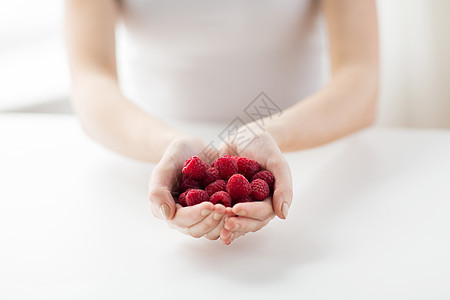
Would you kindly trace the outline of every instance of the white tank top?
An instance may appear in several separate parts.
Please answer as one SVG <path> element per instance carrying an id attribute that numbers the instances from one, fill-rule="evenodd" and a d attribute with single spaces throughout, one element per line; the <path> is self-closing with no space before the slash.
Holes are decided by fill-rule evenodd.
<path id="1" fill-rule="evenodd" d="M 262 91 L 281 109 L 289 107 L 320 88 L 327 76 L 327 64 L 325 59 L 324 38 L 317 0 L 121 0 L 121 6 L 123 25 L 118 36 L 118 64 L 121 87 L 125 95 L 148 113 L 161 118 L 207 121 L 228 121 L 237 117 L 246 118 L 242 112 Z"/>

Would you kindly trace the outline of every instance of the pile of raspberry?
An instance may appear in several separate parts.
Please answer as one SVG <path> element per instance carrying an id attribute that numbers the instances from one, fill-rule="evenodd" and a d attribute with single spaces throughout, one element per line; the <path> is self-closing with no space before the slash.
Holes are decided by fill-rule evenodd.
<path id="1" fill-rule="evenodd" d="M 257 201 L 261 201 L 272 195 L 275 179 L 272 173 L 266 170 L 262 170 L 258 162 L 248 158 L 229 155 L 225 155 L 218 158 L 211 166 L 202 160 L 197 156 L 193 156 L 186 160 L 183 167 L 179 185 L 180 193 L 177 202 L 183 206 L 190 206 L 198 204 L 205 201 L 209 201 L 215 204 L 221 204 L 227 207 L 231 207 L 236 203 Z"/>

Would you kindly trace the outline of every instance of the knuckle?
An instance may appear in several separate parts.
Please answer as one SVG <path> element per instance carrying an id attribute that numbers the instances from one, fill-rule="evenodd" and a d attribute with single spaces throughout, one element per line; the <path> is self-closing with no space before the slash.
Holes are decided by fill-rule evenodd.
<path id="1" fill-rule="evenodd" d="M 148 198 L 150 201 L 151 203 L 152 201 L 155 196 L 155 192 L 156 194 L 155 190 L 151 189 L 150 191 L 149 189 Z"/>
<path id="2" fill-rule="evenodd" d="M 155 189 L 153 188 L 149 190 L 148 197 L 150 201 L 151 202 L 152 202 L 156 199 L 162 196 L 163 191 L 159 190 L 161 189 Z"/>
<path id="3" fill-rule="evenodd" d="M 211 230 L 216 223 L 218 221 L 212 220 L 214 219 L 210 216 L 211 217 L 206 218 L 200 225 L 201 230 L 203 231 L 207 231 Z"/>

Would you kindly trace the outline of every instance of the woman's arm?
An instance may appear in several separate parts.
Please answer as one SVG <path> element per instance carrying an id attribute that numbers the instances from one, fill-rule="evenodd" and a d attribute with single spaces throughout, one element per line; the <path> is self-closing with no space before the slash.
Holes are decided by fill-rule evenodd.
<path id="1" fill-rule="evenodd" d="M 149 197 L 153 213 L 158 217 L 165 219 L 169 225 L 189 235 L 196 237 L 204 236 L 209 239 L 218 239 L 226 210 L 222 205 L 214 205 L 208 202 L 191 207 L 182 207 L 174 202 L 171 192 L 178 173 L 184 162 L 189 156 L 197 154 L 207 146 L 201 139 L 189 136 L 170 127 L 140 110 L 123 96 L 118 88 L 115 57 L 115 41 L 114 34 L 117 12 L 116 0 L 66 0 L 67 28 L 68 45 L 73 83 L 73 104 L 83 127 L 90 136 L 106 146 L 120 153 L 136 159 L 153 162 L 160 161 L 154 169 L 150 180 Z"/>
<path id="2" fill-rule="evenodd" d="M 272 134 L 282 151 L 296 151 L 321 145 L 330 142 L 357 130 L 371 125 L 375 118 L 378 87 L 378 41 L 377 18 L 375 0 L 322 0 L 322 5 L 328 26 L 332 79 L 323 89 L 288 109 L 280 117 L 269 120 L 266 129 Z"/>
<path id="3" fill-rule="evenodd" d="M 286 218 L 292 199 L 292 183 L 288 165 L 278 147 L 283 151 L 294 151 L 322 145 L 371 124 L 374 120 L 378 85 L 378 44 L 375 0 L 322 0 L 323 8 L 328 24 L 332 70 L 332 79 L 325 88 L 288 109 L 280 116 L 265 120 L 266 131 L 262 132 L 256 123 L 247 124 L 258 133 L 260 138 L 241 151 L 237 145 L 233 151 L 260 161 L 265 159 L 259 155 L 269 153 L 264 164 L 276 175 L 275 188 L 272 202 L 246 203 L 235 205 L 232 211 L 240 217 L 229 217 L 220 233 L 223 242 L 227 244 L 250 231 L 257 231 L 266 225 L 276 214 L 282 219 Z"/>
<path id="4" fill-rule="evenodd" d="M 135 159 L 152 162 L 159 161 L 170 142 L 179 136 L 185 136 L 181 132 L 148 115 L 130 102 L 124 97 L 119 89 L 116 68 L 115 45 L 115 25 L 118 12 L 117 1 L 113 0 L 66 0 L 66 23 L 67 41 L 72 78 L 72 103 L 84 130 L 94 139 L 111 149 L 117 152 Z"/>

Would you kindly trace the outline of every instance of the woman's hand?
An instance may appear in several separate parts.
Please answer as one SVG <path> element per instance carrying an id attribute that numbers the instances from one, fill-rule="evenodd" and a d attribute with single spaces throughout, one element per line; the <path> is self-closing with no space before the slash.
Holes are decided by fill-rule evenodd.
<path id="1" fill-rule="evenodd" d="M 151 204 L 152 211 L 155 216 L 166 220 L 170 226 L 188 235 L 198 238 L 204 236 L 209 239 L 217 239 L 224 224 L 224 216 L 226 213 L 226 208 L 220 204 L 215 205 L 210 202 L 204 202 L 194 206 L 186 207 L 176 204 L 172 195 L 173 188 L 177 185 L 177 180 L 181 174 L 181 170 L 186 159 L 194 155 L 198 155 L 206 149 L 206 144 L 200 139 L 189 137 L 183 137 L 175 140 L 170 144 L 161 160 L 155 167 L 150 178 L 149 191 L 149 197 Z M 208 151 L 210 160 L 211 158 L 210 151 Z M 203 156 L 202 159 L 207 159 Z"/>
<path id="2" fill-rule="evenodd" d="M 229 154 L 243 156 L 255 160 L 260 164 L 262 168 L 272 172 L 275 178 L 275 183 L 273 196 L 265 200 L 260 202 L 240 203 L 233 206 L 232 211 L 236 216 L 232 217 L 228 217 L 220 234 L 221 239 L 224 244 L 229 244 L 235 239 L 246 234 L 248 232 L 254 232 L 259 230 L 265 226 L 275 215 L 284 220 L 287 216 L 289 207 L 292 201 L 292 181 L 289 167 L 277 144 L 269 132 L 260 129 L 256 124 L 247 124 L 243 130 L 238 130 L 237 137 L 235 136 L 227 141 L 221 148 L 221 154 Z M 246 143 L 240 143 L 237 141 L 247 140 L 247 137 L 252 142 Z M 254 134 L 247 129 L 252 129 L 258 136 L 253 140 Z"/>

